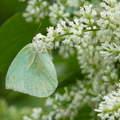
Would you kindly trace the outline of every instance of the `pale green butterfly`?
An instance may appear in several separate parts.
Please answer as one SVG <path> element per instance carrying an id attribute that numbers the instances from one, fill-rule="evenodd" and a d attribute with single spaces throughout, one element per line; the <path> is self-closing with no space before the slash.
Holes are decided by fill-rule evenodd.
<path id="1" fill-rule="evenodd" d="M 38 51 L 37 47 L 30 43 L 23 48 L 14 59 L 9 68 L 7 73 L 6 80 L 6 88 L 8 89 L 12 89 L 16 91 L 28 94 L 33 96 L 40 97 L 46 97 L 52 94 L 55 90 L 58 84 L 56 71 L 52 61 L 51 58 L 46 50 L 44 50 L 41 52 Z"/>

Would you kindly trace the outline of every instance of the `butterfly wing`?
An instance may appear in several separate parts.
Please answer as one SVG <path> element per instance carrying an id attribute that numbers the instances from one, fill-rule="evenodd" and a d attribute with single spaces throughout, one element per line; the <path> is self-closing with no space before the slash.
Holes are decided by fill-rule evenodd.
<path id="1" fill-rule="evenodd" d="M 6 88 L 9 89 L 13 89 L 13 90 L 21 92 L 32 95 L 33 96 L 42 97 L 46 97 L 53 93 L 56 88 L 58 83 L 57 82 L 57 77 L 55 69 L 53 64 L 47 51 L 41 52 L 43 53 L 38 53 L 35 49 L 32 44 L 29 44 L 26 46 L 20 51 L 11 64 L 8 70 L 8 72 L 6 78 Z"/>
<path id="2" fill-rule="evenodd" d="M 38 74 L 37 75 L 36 77 L 38 77 L 36 80 L 40 78 L 41 78 L 39 81 L 40 86 L 41 84 L 41 88 L 40 88 L 42 92 L 39 94 L 42 94 L 42 96 L 47 96 L 51 94 L 56 88 L 58 84 L 56 71 L 51 59 L 47 51 L 43 51 L 43 52 L 37 55 L 36 56 L 34 64 L 33 63 L 31 67 L 36 68 L 38 69 L 32 69 L 37 71 L 34 72 Z M 38 71 L 41 71 L 39 75 L 38 72 Z M 39 87 L 38 84 L 37 86 Z"/>

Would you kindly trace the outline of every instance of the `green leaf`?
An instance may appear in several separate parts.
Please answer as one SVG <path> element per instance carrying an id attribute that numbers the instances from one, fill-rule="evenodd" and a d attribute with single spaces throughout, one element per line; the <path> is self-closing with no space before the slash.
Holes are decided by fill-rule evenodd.
<path id="1" fill-rule="evenodd" d="M 92 111 L 91 107 L 89 107 L 86 103 L 78 112 L 77 116 L 73 119 L 78 120 L 91 120 L 92 118 L 90 115 L 90 114 Z M 95 118 L 94 120 L 96 120 Z"/>
<path id="2" fill-rule="evenodd" d="M 3 120 L 22 120 L 23 116 L 28 115 L 30 115 L 32 113 L 32 109 L 27 107 L 22 107 L 24 108 L 19 109 L 15 106 L 11 105 L 13 106 L 8 106 L 8 104 L 5 99 L 0 99 L 0 119 Z"/>
<path id="3" fill-rule="evenodd" d="M 16 13 L 19 12 L 23 12 L 25 10 L 27 3 L 28 2 L 19 2 L 19 0 L 12 0 L 12 3 L 11 0 L 0 0 L 0 27 L 4 22 L 5 21 Z"/>
<path id="4" fill-rule="evenodd" d="M 59 84 L 59 87 L 58 88 L 64 87 L 68 85 L 76 83 L 77 78 L 78 79 L 82 80 L 80 79 L 83 79 L 83 75 L 81 74 L 81 70 L 79 69 L 74 69 L 72 72 L 72 70 L 68 72 L 66 76 L 63 78 Z"/>
<path id="5" fill-rule="evenodd" d="M 0 29 L 0 71 L 5 71 L 8 67 L 11 62 L 20 49 L 28 43 L 31 42 L 33 36 L 31 34 L 24 20 L 21 15 L 22 14 L 16 14 L 5 22 Z"/>
<path id="6" fill-rule="evenodd" d="M 59 83 L 58 89 L 59 88 L 60 88 L 76 83 L 76 81 L 77 79 L 82 80 L 83 78 L 83 76 L 81 72 L 80 65 L 78 63 L 77 59 L 76 54 L 72 56 L 71 56 L 67 59 L 65 59 L 61 56 L 58 54 L 58 51 L 54 51 L 53 53 L 54 59 L 54 61 L 53 61 L 55 65 L 57 72 Z"/>

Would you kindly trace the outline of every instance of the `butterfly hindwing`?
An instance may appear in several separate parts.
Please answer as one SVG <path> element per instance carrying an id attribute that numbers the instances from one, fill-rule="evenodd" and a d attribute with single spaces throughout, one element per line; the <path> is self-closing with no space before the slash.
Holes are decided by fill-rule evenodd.
<path id="1" fill-rule="evenodd" d="M 53 91 L 54 91 L 58 84 L 56 71 L 54 66 L 48 53 L 46 52 L 48 51 L 44 51 L 38 55 L 37 54 L 35 60 L 37 61 L 34 63 L 37 63 L 38 69 L 38 71 L 41 71 L 42 82 L 40 83 L 42 84 L 41 89 L 44 90 L 44 94 L 48 94 L 49 92 L 49 94 Z"/>

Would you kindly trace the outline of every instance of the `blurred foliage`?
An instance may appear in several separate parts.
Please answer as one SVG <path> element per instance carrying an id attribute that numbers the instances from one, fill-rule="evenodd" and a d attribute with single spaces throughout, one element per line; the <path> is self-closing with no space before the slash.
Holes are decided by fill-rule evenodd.
<path id="1" fill-rule="evenodd" d="M 25 9 L 26 5 L 26 3 L 20 2 L 17 0 L 12 0 L 12 2 L 9 0 L 0 0 L 0 26 L 9 18 L 16 13 L 21 12 Z"/>
<path id="2" fill-rule="evenodd" d="M 7 103 L 4 99 L 0 99 L 0 119 L 3 120 L 22 120 L 22 119 L 24 115 L 28 115 L 32 113 L 31 109 L 29 108 L 24 107 L 24 108 L 18 110 L 15 106 L 11 106 L 9 107 Z"/>

